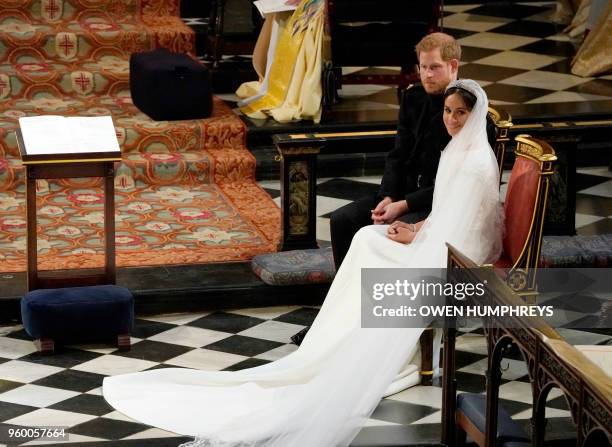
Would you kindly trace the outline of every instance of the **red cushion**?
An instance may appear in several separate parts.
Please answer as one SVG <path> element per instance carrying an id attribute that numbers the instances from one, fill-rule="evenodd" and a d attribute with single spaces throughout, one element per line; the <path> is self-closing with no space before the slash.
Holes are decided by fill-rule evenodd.
<path id="1" fill-rule="evenodd" d="M 540 171 L 538 163 L 524 157 L 517 157 L 511 175 L 504 205 L 505 215 L 505 225 L 506 229 L 503 244 L 504 255 L 514 264 L 520 256 L 528 236 L 532 221 L 538 189 Z"/>

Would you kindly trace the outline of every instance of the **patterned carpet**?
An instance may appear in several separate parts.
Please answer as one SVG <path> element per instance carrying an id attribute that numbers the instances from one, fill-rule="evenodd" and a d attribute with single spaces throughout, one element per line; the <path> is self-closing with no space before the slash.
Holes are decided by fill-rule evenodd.
<path id="1" fill-rule="evenodd" d="M 193 31 L 178 18 L 178 0 L 72 1 L 43 0 L 39 2 L 0 0 L 0 106 L 3 112 L 0 122 L 0 259 L 4 272 L 25 270 L 25 232 L 24 177 L 14 133 L 19 117 L 44 114 L 94 116 L 112 115 L 123 154 L 123 162 L 118 166 L 115 180 L 117 219 L 117 264 L 121 266 L 244 260 L 256 254 L 275 250 L 279 229 L 279 210 L 269 197 L 254 181 L 255 160 L 245 146 L 246 130 L 241 120 L 221 100 L 215 99 L 212 117 L 201 120 L 155 122 L 136 109 L 130 100 L 128 59 L 131 52 L 163 47 L 180 52 L 193 51 Z M 38 181 L 39 235 L 40 269 L 87 267 L 102 264 L 102 210 L 101 179 Z"/>

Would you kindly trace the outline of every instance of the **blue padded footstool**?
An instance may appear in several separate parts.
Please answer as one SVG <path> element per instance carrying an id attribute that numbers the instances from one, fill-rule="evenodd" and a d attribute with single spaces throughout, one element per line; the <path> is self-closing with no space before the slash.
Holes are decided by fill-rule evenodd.
<path id="1" fill-rule="evenodd" d="M 25 330 L 34 340 L 39 350 L 45 352 L 53 351 L 55 343 L 108 340 L 116 338 L 119 349 L 130 349 L 130 336 L 134 320 L 134 302 L 132 294 L 128 289 L 114 285 L 94 286 L 35 290 L 28 293 L 21 299 L 21 310 L 22 320 Z"/>

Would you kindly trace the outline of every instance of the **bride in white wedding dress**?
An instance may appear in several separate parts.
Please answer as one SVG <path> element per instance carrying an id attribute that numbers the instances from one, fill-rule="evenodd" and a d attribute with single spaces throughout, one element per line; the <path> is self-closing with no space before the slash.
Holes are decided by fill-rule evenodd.
<path id="1" fill-rule="evenodd" d="M 365 227 L 355 235 L 346 258 L 338 271 L 320 311 L 298 350 L 277 361 L 241 371 L 225 372 L 169 368 L 105 378 L 103 386 L 104 397 L 117 410 L 140 422 L 197 438 L 188 446 L 245 447 L 273 446 L 284 447 L 332 447 L 348 445 L 384 395 L 418 383 L 419 337 L 423 330 L 411 328 L 377 329 L 361 328 L 361 268 L 446 267 L 447 241 L 478 263 L 492 262 L 501 251 L 502 212 L 499 200 L 497 163 L 486 136 L 487 97 L 475 81 L 461 80 L 450 83 L 445 99 L 444 122 L 452 138 L 443 152 L 439 163 L 431 215 L 414 230 L 412 226 L 380 225 Z"/>

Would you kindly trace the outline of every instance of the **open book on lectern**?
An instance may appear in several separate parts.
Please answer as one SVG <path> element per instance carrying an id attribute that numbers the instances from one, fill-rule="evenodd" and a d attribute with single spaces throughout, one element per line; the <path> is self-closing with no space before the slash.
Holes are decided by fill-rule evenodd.
<path id="1" fill-rule="evenodd" d="M 259 11 L 262 17 L 264 17 L 269 14 L 277 12 L 290 11 L 297 9 L 297 5 L 287 5 L 285 0 L 258 0 L 253 2 Z"/>
<path id="2" fill-rule="evenodd" d="M 115 155 L 120 149 L 111 116 L 81 117 L 68 117 L 53 115 L 36 116 L 19 118 L 20 129 L 24 147 L 24 154 L 28 157 L 69 154 L 74 155 L 102 154 Z"/>

